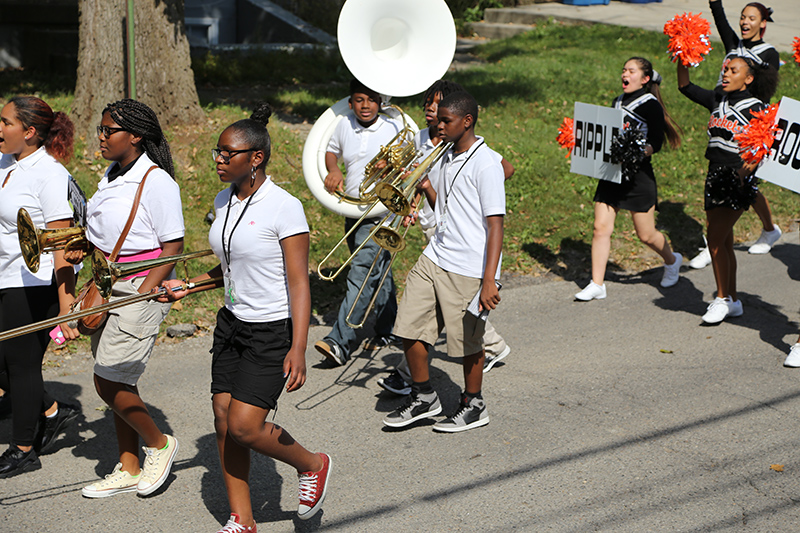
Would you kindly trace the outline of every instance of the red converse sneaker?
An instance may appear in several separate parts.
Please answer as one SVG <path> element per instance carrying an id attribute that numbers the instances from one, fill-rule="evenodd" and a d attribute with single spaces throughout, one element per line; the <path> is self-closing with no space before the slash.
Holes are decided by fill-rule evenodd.
<path id="1" fill-rule="evenodd" d="M 317 454 L 323 459 L 323 468 L 317 472 L 304 472 L 298 474 L 299 482 L 299 505 L 297 514 L 300 519 L 305 520 L 309 519 L 315 515 L 319 510 L 325 498 L 327 486 L 331 469 L 331 461 L 329 455 L 322 453 Z"/>
<path id="2" fill-rule="evenodd" d="M 224 527 L 216 533 L 257 533 L 257 527 L 255 524 L 251 527 L 247 527 L 240 523 L 240 519 L 239 515 L 235 513 L 231 513 L 231 515 L 228 521 Z"/>

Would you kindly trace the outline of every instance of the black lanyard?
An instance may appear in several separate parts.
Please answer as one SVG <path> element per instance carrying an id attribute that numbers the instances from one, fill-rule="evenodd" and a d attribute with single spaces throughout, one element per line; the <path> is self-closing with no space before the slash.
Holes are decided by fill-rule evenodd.
<path id="1" fill-rule="evenodd" d="M 464 162 L 459 168 L 454 177 L 451 181 L 450 191 L 447 190 L 446 182 L 444 183 L 445 189 L 445 198 L 444 207 L 442 212 L 445 213 L 447 208 L 447 204 L 449 196 L 453 189 L 454 184 L 461 171 L 466 164 L 477 151 L 484 142 L 485 141 L 481 140 L 476 148 L 469 154 Z"/>
<path id="2" fill-rule="evenodd" d="M 249 206 L 252 199 L 255 195 L 257 191 L 254 191 L 249 197 L 241 213 L 235 223 L 231 231 L 231 234 L 229 238 L 227 247 L 226 249 L 225 236 L 225 230 L 228 221 L 234 193 L 234 189 L 232 187 L 227 208 L 226 215 L 223 225 L 221 238 L 222 240 L 222 246 L 223 256 L 227 264 L 227 270 L 230 271 L 231 255 L 231 244 L 232 236 L 234 232 Z"/>

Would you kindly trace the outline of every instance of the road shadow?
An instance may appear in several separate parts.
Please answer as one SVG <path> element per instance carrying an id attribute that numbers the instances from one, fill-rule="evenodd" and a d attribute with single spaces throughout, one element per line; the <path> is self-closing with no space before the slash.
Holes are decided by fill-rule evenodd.
<path id="1" fill-rule="evenodd" d="M 696 255 L 697 250 L 705 246 L 703 239 L 704 231 L 704 225 L 685 212 L 685 204 L 681 202 L 664 201 L 658 203 L 657 227 L 666 234 L 673 250 L 682 254 L 687 261 Z"/>
<path id="2" fill-rule="evenodd" d="M 521 249 L 548 271 L 568 281 L 585 281 L 589 279 L 591 270 L 591 244 L 570 238 L 566 238 L 561 241 L 558 253 L 554 253 L 546 245 L 535 242 L 524 243 Z M 607 271 L 611 272 L 623 270 L 615 262 L 609 261 Z"/>

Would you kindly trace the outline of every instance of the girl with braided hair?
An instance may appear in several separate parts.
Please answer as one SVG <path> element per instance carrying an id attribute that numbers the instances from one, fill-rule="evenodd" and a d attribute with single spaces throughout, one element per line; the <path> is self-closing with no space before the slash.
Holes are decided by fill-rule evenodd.
<path id="1" fill-rule="evenodd" d="M 130 216 L 138 191 L 141 196 L 130 228 L 121 246 L 117 262 L 137 261 L 178 254 L 183 251 L 184 226 L 179 188 L 174 179 L 174 168 L 170 150 L 156 115 L 147 105 L 129 98 L 107 105 L 97 132 L 103 157 L 112 162 L 87 205 L 87 238 L 107 256 L 114 250 Z M 178 441 L 173 437 L 165 434 L 156 426 L 138 392 L 137 383 L 144 371 L 159 331 L 159 326 L 169 311 L 170 304 L 148 300 L 109 311 L 107 321 L 90 339 L 95 360 L 94 379 L 97 392 L 113 411 L 120 461 L 108 476 L 83 488 L 82 495 L 92 498 L 106 497 L 125 492 L 136 492 L 143 497 L 156 491 L 166 480 L 178 449 Z M 173 265 L 163 265 L 116 281 L 113 286 L 111 300 L 149 291 L 172 276 Z M 144 442 L 145 459 L 140 469 L 139 438 Z"/>
<path id="2" fill-rule="evenodd" d="M 74 215 L 70 200 L 78 204 L 82 194 L 67 170 L 59 161 L 68 161 L 73 151 L 73 124 L 63 112 L 54 113 L 48 104 L 35 96 L 13 97 L 0 111 L 0 280 L 0 330 L 10 329 L 68 313 L 74 297 L 75 273 L 61 251 L 41 255 L 39 269 L 35 274 L 28 269 L 22 255 L 17 234 L 17 218 L 19 207 L 25 207 L 36 227 L 65 228 L 73 225 Z M 10 396 L 13 423 L 11 445 L 0 457 L 0 479 L 42 468 L 38 455 L 49 449 L 58 433 L 80 413 L 76 408 L 55 402 L 43 391 L 42 362 L 49 339 L 47 331 L 42 330 L 2 342 L 0 346 L 0 387 Z M 67 340 L 79 336 L 77 331 L 62 323 L 61 330 Z M 42 411 L 48 417 L 40 421 Z"/>
<path id="3" fill-rule="evenodd" d="M 284 387 L 291 392 L 303 386 L 306 378 L 305 356 L 310 316 L 310 293 L 308 273 L 309 230 L 301 202 L 276 185 L 265 172 L 271 151 L 271 141 L 266 127 L 271 111 L 265 103 L 250 118 L 238 121 L 224 130 L 212 152 L 220 180 L 230 186 L 217 195 L 214 203 L 216 216 L 209 233 L 209 242 L 221 264 L 191 281 L 224 278 L 215 285 L 225 287 L 225 305 L 218 313 L 212 351 L 212 403 L 218 450 L 231 512 L 230 519 L 217 533 L 256 532 L 249 488 L 250 450 L 289 464 L 297 470 L 299 481 L 299 519 L 308 519 L 318 512 L 325 497 L 331 462 L 327 454 L 310 452 L 293 439 L 285 429 L 266 420 L 270 411 L 276 409 L 278 399 Z M 170 290 L 164 301 L 186 297 L 187 291 L 171 291 L 179 283 L 173 281 L 162 284 Z M 205 284 L 188 292 L 197 292 L 215 287 Z"/>

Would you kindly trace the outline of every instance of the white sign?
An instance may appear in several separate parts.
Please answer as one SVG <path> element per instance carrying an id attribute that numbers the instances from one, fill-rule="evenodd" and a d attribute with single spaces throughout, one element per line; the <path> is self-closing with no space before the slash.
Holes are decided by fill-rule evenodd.
<path id="1" fill-rule="evenodd" d="M 622 129 L 624 115 L 622 110 L 576 102 L 574 109 L 574 128 L 575 146 L 572 152 L 571 161 L 571 172 L 617 183 L 622 181 L 621 165 L 610 163 L 609 150 L 613 136 L 619 133 Z"/>
<path id="2" fill-rule="evenodd" d="M 757 177 L 793 191 L 800 193 L 800 102 L 784 96 L 781 100 L 776 119 L 779 130 L 773 143 L 771 152 L 762 162 L 756 172 Z"/>

